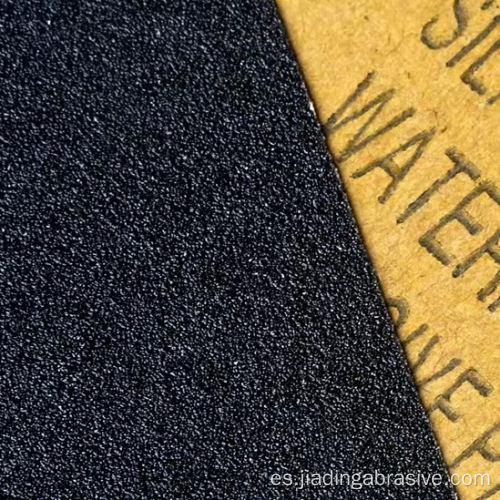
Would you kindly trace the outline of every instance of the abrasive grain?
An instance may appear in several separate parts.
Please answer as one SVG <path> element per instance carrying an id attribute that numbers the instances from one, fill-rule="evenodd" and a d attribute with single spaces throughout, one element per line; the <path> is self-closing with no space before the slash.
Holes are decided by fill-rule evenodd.
<path id="1" fill-rule="evenodd" d="M 0 385 L 0 491 L 3 498 L 106 498 L 225 499 L 321 498 L 452 499 L 450 486 L 379 487 L 353 491 L 348 486 L 304 489 L 270 485 L 272 473 L 311 471 L 445 472 L 373 276 L 344 195 L 312 112 L 273 4 L 266 0 L 87 1 L 81 0 L 17 2 L 4 0 L 0 6 L 1 316 Z"/>

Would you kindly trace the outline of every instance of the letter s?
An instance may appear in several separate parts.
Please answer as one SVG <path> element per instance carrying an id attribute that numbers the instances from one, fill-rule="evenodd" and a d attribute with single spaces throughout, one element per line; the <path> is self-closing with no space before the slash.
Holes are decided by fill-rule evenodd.
<path id="1" fill-rule="evenodd" d="M 438 15 L 425 24 L 422 30 L 421 37 L 421 41 L 430 49 L 435 50 L 447 47 L 453 43 L 465 30 L 467 28 L 468 20 L 467 14 L 461 3 L 462 0 L 454 0 L 453 10 L 456 22 L 456 27 L 448 38 L 443 40 L 439 40 L 432 35 L 432 29 L 439 19 Z"/>

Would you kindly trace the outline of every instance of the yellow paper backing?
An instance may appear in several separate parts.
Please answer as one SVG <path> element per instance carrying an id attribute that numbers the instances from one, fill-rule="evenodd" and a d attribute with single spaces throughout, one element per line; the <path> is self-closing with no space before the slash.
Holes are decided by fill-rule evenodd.
<path id="1" fill-rule="evenodd" d="M 456 486 L 461 499 L 500 498 L 500 397 L 498 388 L 500 380 L 500 166 L 499 159 L 500 89 L 500 6 L 498 1 L 436 0 L 278 0 L 278 6 L 330 149 L 342 177 L 363 236 L 403 342 L 423 403 L 430 414 L 432 426 L 451 474 L 490 474 L 491 485 Z"/>

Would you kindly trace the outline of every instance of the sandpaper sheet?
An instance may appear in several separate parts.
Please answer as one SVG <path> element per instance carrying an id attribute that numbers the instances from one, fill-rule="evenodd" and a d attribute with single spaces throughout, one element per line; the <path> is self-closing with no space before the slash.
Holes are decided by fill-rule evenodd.
<path id="1" fill-rule="evenodd" d="M 500 249 L 500 141 L 500 5 L 498 1 L 453 0 L 438 2 L 431 0 L 404 2 L 397 0 L 278 0 L 278 4 L 332 153 L 338 165 L 372 260 L 395 318 L 424 404 L 431 416 L 431 422 L 452 473 L 488 473 L 492 485 L 457 486 L 464 500 L 500 495 L 500 341 Z"/>
<path id="2" fill-rule="evenodd" d="M 2 498 L 100 498 L 237 499 L 307 498 L 454 499 L 441 457 L 352 216 L 272 1 L 265 0 L 71 1 L 5 2 L 0 3 L 1 112 L 0 116 L 1 208 L 0 490 Z M 306 469 L 313 472 L 439 473 L 443 480 L 407 485 L 366 486 L 362 493 L 348 486 L 297 489 L 271 483 L 273 474 L 297 474 Z"/>

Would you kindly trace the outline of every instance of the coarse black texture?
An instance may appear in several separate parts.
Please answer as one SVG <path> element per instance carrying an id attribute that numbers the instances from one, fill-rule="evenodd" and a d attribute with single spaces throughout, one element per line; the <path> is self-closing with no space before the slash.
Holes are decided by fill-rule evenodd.
<path id="1" fill-rule="evenodd" d="M 315 498 L 452 499 L 454 494 L 448 485 L 364 488 L 330 487 L 302 490 L 270 484 L 271 474 L 307 470 L 315 472 L 445 472 L 339 182 L 334 172 L 273 4 L 268 0 L 110 1 L 3 1 L 0 5 L 1 106 L 0 115 L 1 206 L 0 492 L 3 498 L 97 498 L 234 499 Z"/>

